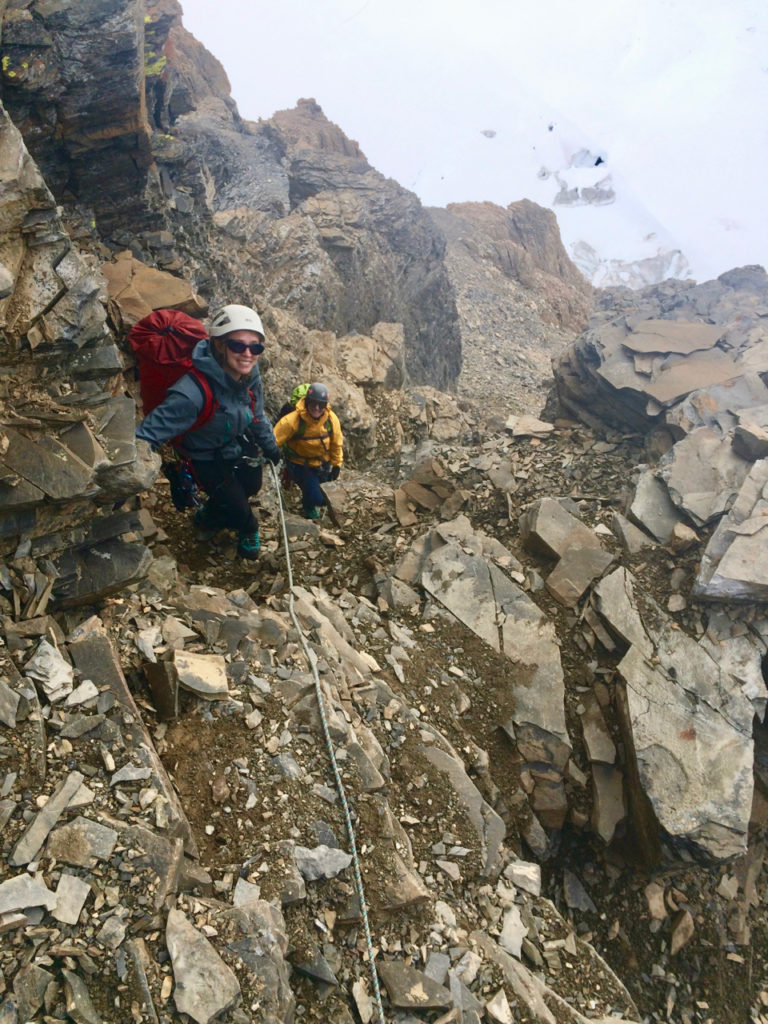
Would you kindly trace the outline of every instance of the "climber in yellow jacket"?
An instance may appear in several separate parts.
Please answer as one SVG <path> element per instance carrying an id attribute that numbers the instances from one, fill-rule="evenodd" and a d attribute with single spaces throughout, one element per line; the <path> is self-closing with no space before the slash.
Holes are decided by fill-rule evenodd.
<path id="1" fill-rule="evenodd" d="M 283 416 L 273 427 L 278 446 L 282 447 L 285 459 L 285 476 L 299 485 L 302 493 L 303 515 L 309 519 L 317 519 L 320 515 L 320 508 L 327 503 L 319 484 L 338 478 L 343 461 L 343 438 L 339 419 L 330 407 L 328 387 L 320 383 L 311 383 L 303 397 L 298 399 L 294 410 Z"/>

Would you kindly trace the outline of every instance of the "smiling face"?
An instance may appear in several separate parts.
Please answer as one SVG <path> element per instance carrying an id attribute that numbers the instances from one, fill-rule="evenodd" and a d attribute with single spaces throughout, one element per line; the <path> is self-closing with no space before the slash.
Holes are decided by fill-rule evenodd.
<path id="1" fill-rule="evenodd" d="M 305 399 L 305 406 L 310 416 L 315 420 L 319 420 L 324 415 L 326 408 L 326 403 L 319 402 L 311 399 L 307 401 Z"/>
<path id="2" fill-rule="evenodd" d="M 257 332 L 243 329 L 232 332 L 221 338 L 222 347 L 220 350 L 223 357 L 223 367 L 226 373 L 236 380 L 250 376 L 258 360 L 259 352 L 255 352 L 246 346 L 263 346 L 263 339 Z M 242 352 L 234 351 L 227 342 L 234 342 L 236 348 L 243 348 Z"/>

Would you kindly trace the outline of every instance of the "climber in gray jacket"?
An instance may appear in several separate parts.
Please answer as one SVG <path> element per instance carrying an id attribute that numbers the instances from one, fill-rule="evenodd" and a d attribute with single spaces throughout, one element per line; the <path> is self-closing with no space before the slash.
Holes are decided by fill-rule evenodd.
<path id="1" fill-rule="evenodd" d="M 261 489 L 262 467 L 248 457 L 257 454 L 257 448 L 275 465 L 281 458 L 271 424 L 265 414 L 258 358 L 264 348 L 265 337 L 261 319 L 253 309 L 239 305 L 225 305 L 210 320 L 209 337 L 198 342 L 192 356 L 194 370 L 169 387 L 165 398 L 143 421 L 137 431 L 137 438 L 147 441 L 154 449 L 175 438 L 177 447 L 188 459 L 197 482 L 209 495 L 207 503 L 195 512 L 195 523 L 208 532 L 230 527 L 238 532 L 238 554 L 246 558 L 258 558 L 260 546 L 257 520 L 248 500 Z M 195 427 L 202 413 L 206 421 Z"/>

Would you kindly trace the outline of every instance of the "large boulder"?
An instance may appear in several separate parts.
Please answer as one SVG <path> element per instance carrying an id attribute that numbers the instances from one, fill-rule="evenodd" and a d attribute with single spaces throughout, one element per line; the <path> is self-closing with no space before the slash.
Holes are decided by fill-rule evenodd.
<path id="1" fill-rule="evenodd" d="M 599 427 L 610 426 L 620 430 L 648 432 L 665 428 L 671 443 L 698 425 L 714 425 L 721 434 L 736 424 L 734 414 L 743 407 L 766 403 L 768 391 L 763 379 L 768 369 L 768 331 L 764 324 L 768 301 L 768 276 L 760 266 L 730 272 L 703 284 L 668 282 L 636 292 L 614 288 L 601 293 L 598 308 L 584 333 L 556 359 L 554 367 L 558 400 L 567 411 Z"/>
<path id="2" fill-rule="evenodd" d="M 752 805 L 754 749 L 752 729 L 754 716 L 765 714 L 766 689 L 761 670 L 762 646 L 734 638 L 699 642 L 681 632 L 676 622 L 645 594 L 641 603 L 636 592 L 636 580 L 626 568 L 619 568 L 599 582 L 592 593 L 596 609 L 627 650 L 617 667 L 625 686 L 620 695 L 626 749 L 635 759 L 639 781 L 662 828 L 672 837 L 695 845 L 712 858 L 727 859 L 745 852 Z"/>
<path id="3" fill-rule="evenodd" d="M 135 439 L 135 406 L 131 398 L 115 393 L 123 362 L 106 322 L 104 281 L 77 252 L 65 230 L 54 199 L 13 123 L 0 111 L 0 173 L 6 199 L 0 224 L 0 259 L 12 279 L 12 290 L 0 303 L 0 326 L 10 344 L 5 359 L 4 399 L 15 424 L 0 431 L 0 551 L 9 571 L 3 584 L 13 608 L 22 615 L 42 614 L 50 603 L 79 604 L 104 596 L 144 575 L 151 561 L 134 514 L 114 510 L 114 505 L 153 483 L 160 459 L 137 447 Z"/>

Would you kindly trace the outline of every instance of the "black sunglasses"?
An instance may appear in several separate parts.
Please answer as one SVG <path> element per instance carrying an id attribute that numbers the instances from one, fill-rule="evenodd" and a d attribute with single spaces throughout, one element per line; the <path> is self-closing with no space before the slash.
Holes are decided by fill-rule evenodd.
<path id="1" fill-rule="evenodd" d="M 260 355 L 264 350 L 264 345 L 260 343 L 246 343 L 239 341 L 227 339 L 226 344 L 227 348 L 234 353 L 239 354 L 243 354 L 246 350 L 252 355 Z"/>

